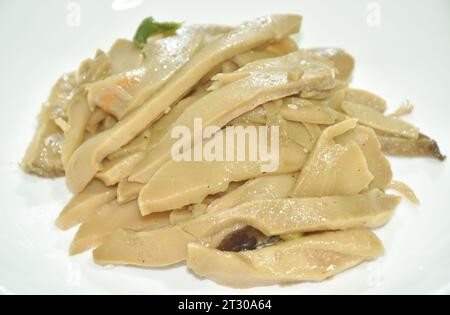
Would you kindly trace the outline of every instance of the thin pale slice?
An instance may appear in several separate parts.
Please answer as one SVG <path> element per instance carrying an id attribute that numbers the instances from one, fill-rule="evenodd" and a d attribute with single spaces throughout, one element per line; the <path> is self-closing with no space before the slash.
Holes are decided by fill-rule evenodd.
<path id="1" fill-rule="evenodd" d="M 387 104 L 385 100 L 377 95 L 367 91 L 359 89 L 349 88 L 345 90 L 345 101 L 365 105 L 380 112 L 384 113 L 387 109 Z"/>
<path id="2" fill-rule="evenodd" d="M 199 241 L 204 241 L 225 229 L 237 223 L 254 227 L 267 236 L 273 236 L 299 232 L 304 233 L 331 230 L 343 230 L 357 228 L 378 228 L 388 223 L 401 199 L 393 195 L 388 195 L 379 190 L 373 190 L 368 193 L 359 195 L 310 198 L 301 198 L 270 200 L 258 200 L 242 204 L 234 208 L 211 212 L 194 220 L 182 224 L 185 231 L 197 237 Z"/>
<path id="3" fill-rule="evenodd" d="M 258 60 L 265 59 L 273 58 L 280 55 L 275 53 L 262 50 L 257 51 L 253 50 L 237 55 L 231 60 L 236 63 L 239 67 L 240 68 L 250 63 Z"/>
<path id="4" fill-rule="evenodd" d="M 143 184 L 138 183 L 130 182 L 125 179 L 123 179 L 119 184 L 117 190 L 117 202 L 120 204 L 128 203 L 129 202 L 137 199 L 139 195 L 140 192 L 144 186 Z"/>
<path id="5" fill-rule="evenodd" d="M 238 288 L 246 288 L 260 286 L 310 281 L 322 281 L 366 261 L 374 260 L 385 252 L 380 240 L 370 230 L 351 230 L 353 231 L 333 232 L 323 233 L 304 237 L 258 250 L 238 253 L 224 252 L 194 244 L 188 245 L 188 266 L 193 272 L 201 277 L 207 278 L 223 285 Z"/>
<path id="6" fill-rule="evenodd" d="M 56 223 L 59 228 L 66 230 L 76 225 L 84 222 L 96 211 L 103 206 L 116 198 L 116 187 L 106 187 L 100 180 L 93 180 L 85 189 L 84 191 L 74 196 L 62 211 L 57 220 Z"/>
<path id="7" fill-rule="evenodd" d="M 144 57 L 141 50 L 132 41 L 125 39 L 118 39 L 113 45 L 108 53 L 111 61 L 111 72 L 116 74 L 124 72 L 129 70 L 134 69 L 141 65 Z"/>
<path id="8" fill-rule="evenodd" d="M 291 196 L 300 197 L 313 197 L 357 194 L 366 189 L 373 180 L 373 176 L 368 168 L 367 161 L 361 148 L 354 142 L 344 145 L 336 143 L 335 138 L 355 128 L 357 123 L 356 120 L 348 120 L 327 128 L 322 134 L 299 177 Z"/>
<path id="9" fill-rule="evenodd" d="M 149 230 L 158 229 L 169 225 L 169 213 L 160 213 L 145 217 L 141 217 L 138 207 L 137 202 L 131 202 L 124 205 L 120 205 L 115 201 L 106 205 L 99 209 L 84 222 L 80 227 L 72 243 L 70 250 L 70 255 L 76 255 L 90 249 L 98 246 L 118 229 Z"/>
<path id="10" fill-rule="evenodd" d="M 210 126 L 223 127 L 239 116 L 252 110 L 258 106 L 297 93 L 305 88 L 320 89 L 325 85 L 333 84 L 332 71 L 334 70 L 304 51 L 298 51 L 285 56 L 277 58 L 258 61 L 247 65 L 237 72 L 242 73 L 249 73 L 246 77 L 229 84 L 216 91 L 212 92 L 189 107 L 173 125 L 180 126 L 186 126 L 194 135 L 195 121 L 202 119 L 203 128 Z M 148 182 L 161 166 L 170 159 L 171 149 L 178 140 L 173 138 L 170 131 L 163 138 L 157 146 L 151 150 L 145 159 L 141 161 L 130 176 L 129 180 L 144 183 Z M 289 75 L 293 73 L 300 74 L 294 78 Z"/>
<path id="11" fill-rule="evenodd" d="M 406 138 L 417 139 L 419 138 L 419 130 L 412 125 L 402 120 L 396 118 L 384 116 L 383 114 L 376 110 L 371 107 L 361 104 L 349 102 L 345 101 L 341 106 L 344 111 L 352 117 L 359 119 L 360 123 L 366 125 L 375 129 L 382 132 L 392 135 Z"/>
<path id="12" fill-rule="evenodd" d="M 85 135 L 85 130 L 89 120 L 91 116 L 91 112 L 87 103 L 85 94 L 84 89 L 74 98 L 68 106 L 67 113 L 67 122 L 70 128 L 64 132 L 64 139 L 61 146 L 61 156 L 64 167 L 66 167 L 70 158 L 77 148 L 83 143 Z"/>
<path id="13" fill-rule="evenodd" d="M 288 120 L 293 121 L 305 123 L 317 124 L 326 125 L 330 125 L 335 123 L 335 118 L 328 108 L 323 106 L 309 105 L 300 106 L 293 104 L 287 104 L 281 111 L 283 117 Z"/>
<path id="14" fill-rule="evenodd" d="M 93 256 L 96 263 L 103 265 L 129 265 L 151 267 L 163 267 L 176 264 L 185 260 L 187 256 L 187 244 L 196 240 L 195 238 L 182 230 L 180 226 L 175 226 L 149 231 L 135 232 L 133 231 L 119 230 L 115 233 L 105 242 L 93 251 Z"/>
<path id="15" fill-rule="evenodd" d="M 261 200 L 280 199 L 288 197 L 295 183 L 296 175 L 292 174 L 293 175 L 283 175 L 262 177 L 250 180 L 235 190 L 212 202 L 209 206 L 208 211 L 215 211 L 234 208 L 236 206 L 240 204 L 256 200 Z"/>
<path id="16" fill-rule="evenodd" d="M 88 94 L 88 101 L 91 107 L 97 106 L 101 108 L 106 112 L 115 116 L 116 118 L 121 119 L 128 113 L 141 105 L 146 101 L 172 77 L 174 73 L 187 63 L 202 45 L 204 37 L 204 32 L 199 29 L 186 27 L 179 30 L 176 35 L 157 40 L 150 39 L 144 49 L 145 57 L 141 66 L 109 77 L 104 80 L 98 81 L 87 86 Z"/>
<path id="17" fill-rule="evenodd" d="M 316 141 L 311 135 L 308 131 L 308 129 L 302 123 L 296 122 L 287 121 L 285 124 L 287 135 L 291 140 L 305 148 L 306 150 L 311 151 L 315 145 Z"/>
<path id="18" fill-rule="evenodd" d="M 343 50 L 338 48 L 332 48 L 329 47 L 325 48 L 319 48 L 309 49 L 312 53 L 319 56 L 324 57 L 332 61 L 337 69 L 338 70 L 336 74 L 336 79 L 344 81 L 350 81 L 352 78 L 353 72 L 355 65 L 355 61 L 353 57 L 349 54 Z"/>
<path id="19" fill-rule="evenodd" d="M 117 184 L 128 177 L 132 170 L 145 156 L 145 152 L 136 152 L 111 161 L 106 161 L 103 165 L 103 169 L 98 173 L 97 173 L 96 177 L 104 182 L 108 186 L 112 186 Z"/>
<path id="20" fill-rule="evenodd" d="M 376 133 L 370 128 L 358 126 L 356 128 L 336 138 L 336 142 L 343 145 L 348 145 L 352 142 L 358 144 L 366 159 L 368 168 L 373 177 L 373 181 L 369 184 L 369 189 L 376 189 L 374 188 L 385 189 L 392 181 L 393 175 L 391 167 L 389 162 L 386 158 L 381 150 L 381 146 L 378 140 Z"/>
<path id="21" fill-rule="evenodd" d="M 87 140 L 74 154 L 69 162 L 66 172 L 68 186 L 74 193 L 82 191 L 100 169 L 102 160 L 128 143 L 153 122 L 169 107 L 186 94 L 213 68 L 236 55 L 274 40 L 279 40 L 289 35 L 299 31 L 302 18 L 296 15 L 275 15 L 258 19 L 255 21 L 246 23 L 205 46 L 179 71 L 174 75 L 170 81 L 147 102 L 127 116 L 112 128 Z"/>

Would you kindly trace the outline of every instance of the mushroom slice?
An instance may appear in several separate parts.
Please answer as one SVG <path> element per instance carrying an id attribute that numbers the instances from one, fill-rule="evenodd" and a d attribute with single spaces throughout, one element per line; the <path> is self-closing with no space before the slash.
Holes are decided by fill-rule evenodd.
<path id="1" fill-rule="evenodd" d="M 201 120 L 204 128 L 212 126 L 224 127 L 230 122 L 241 115 L 250 111 L 262 104 L 294 94 L 305 88 L 320 89 L 330 84 L 334 84 L 332 73 L 333 69 L 315 58 L 305 51 L 298 51 L 282 57 L 254 62 L 240 69 L 238 73 L 249 73 L 246 77 L 236 81 L 208 94 L 188 108 L 173 125 L 178 126 L 185 126 L 194 134 L 195 121 Z M 172 147 L 178 141 L 172 137 L 172 132 L 168 132 L 154 149 L 150 151 L 146 158 L 141 161 L 130 176 L 129 180 L 144 183 L 148 182 L 160 167 L 169 160 Z M 293 72 L 300 75 L 294 78 L 290 76 Z"/>
<path id="2" fill-rule="evenodd" d="M 387 108 L 387 104 L 384 99 L 370 92 L 363 90 L 351 88 L 347 88 L 345 91 L 345 101 L 353 103 L 362 104 L 382 113 L 386 112 Z"/>
<path id="3" fill-rule="evenodd" d="M 283 175 L 262 177 L 250 180 L 235 190 L 212 202 L 208 208 L 208 212 L 234 208 L 236 206 L 240 204 L 256 200 L 266 200 L 287 198 L 295 183 L 296 175 L 292 174 L 290 175 Z"/>
<path id="4" fill-rule="evenodd" d="M 333 62 L 338 71 L 336 75 L 336 79 L 344 81 L 350 81 L 352 77 L 355 65 L 355 61 L 353 57 L 349 54 L 343 50 L 338 48 L 316 48 L 312 49 L 309 49 L 309 51 L 318 56 L 325 57 Z"/>
<path id="5" fill-rule="evenodd" d="M 214 161 L 210 162 L 182 161 L 178 162 L 172 161 L 167 162 L 151 179 L 144 187 L 141 191 L 139 197 L 139 206 L 143 215 L 147 215 L 153 212 L 158 212 L 181 208 L 191 204 L 201 203 L 208 195 L 213 195 L 227 190 L 230 183 L 237 182 L 266 175 L 265 166 L 267 166 L 267 161 L 260 159 L 251 160 L 247 157 L 245 161 Z M 277 169 L 271 173 L 272 175 L 279 174 L 286 174 L 296 172 L 302 168 L 307 156 L 303 148 L 287 139 L 285 143 L 281 143 L 279 149 L 279 164 Z M 246 145 L 249 146 L 248 140 Z"/>
<path id="6" fill-rule="evenodd" d="M 127 179 L 123 179 L 119 184 L 117 190 L 117 202 L 120 204 L 128 203 L 129 202 L 137 199 L 139 195 L 140 192 L 144 186 L 143 184 L 131 182 L 127 181 Z"/>
<path id="7" fill-rule="evenodd" d="M 236 55 L 274 40 L 279 40 L 291 34 L 298 32 L 301 24 L 301 17 L 296 15 L 275 15 L 261 18 L 255 21 L 246 23 L 206 45 L 190 59 L 188 63 L 183 67 L 147 102 L 128 115 L 112 128 L 102 132 L 86 141 L 74 154 L 69 162 L 66 172 L 68 186 L 74 193 L 82 191 L 100 169 L 102 160 L 128 143 L 153 122 L 173 104 L 189 92 L 211 69 Z"/>
<path id="8" fill-rule="evenodd" d="M 64 110 L 65 104 L 73 91 L 77 87 L 76 73 L 70 73 L 60 78 L 54 86 L 47 101 L 43 106 L 39 115 L 37 127 L 32 141 L 28 147 L 24 157 L 21 163 L 21 167 L 25 172 L 37 175 L 37 176 L 50 178 L 64 176 L 64 170 L 61 158 L 61 143 L 63 140 L 62 132 L 56 124 L 54 118 L 64 114 Z"/>
<path id="9" fill-rule="evenodd" d="M 281 284 L 310 281 L 322 281 L 366 261 L 374 260 L 384 253 L 383 245 L 374 233 L 368 230 L 353 230 L 349 231 L 330 232 L 306 236 L 298 239 L 277 244 L 277 245 L 257 250 L 238 253 L 224 252 L 199 245 L 194 243 L 188 245 L 188 254 L 187 263 L 189 268 L 197 275 L 214 281 L 222 285 L 238 288 L 246 288 L 258 286 Z"/>
<path id="10" fill-rule="evenodd" d="M 378 140 L 376 133 L 370 128 L 359 126 L 352 130 L 334 139 L 336 142 L 343 145 L 350 145 L 352 142 L 358 144 L 366 159 L 368 168 L 373 177 L 373 181 L 369 184 L 369 189 L 376 189 L 374 188 L 384 189 L 392 182 L 393 176 L 392 170 L 389 162 L 386 158 L 381 150 L 381 146 Z"/>
<path id="11" fill-rule="evenodd" d="M 135 232 L 117 232 L 93 252 L 97 262 L 104 264 L 127 264 L 151 267 L 160 266 L 168 266 L 186 259 L 186 246 L 192 242 L 201 243 L 210 247 L 219 246 L 227 236 L 248 226 L 252 226 L 267 236 L 273 236 L 297 233 L 360 228 L 377 228 L 387 223 L 392 216 L 401 198 L 396 196 L 385 194 L 378 189 L 362 195 L 313 198 L 269 200 L 262 200 L 245 203 L 232 209 L 214 211 L 176 226 L 153 231 Z"/>
<path id="12" fill-rule="evenodd" d="M 147 100 L 171 78 L 175 72 L 188 62 L 201 46 L 204 38 L 204 34 L 203 30 L 187 27 L 179 29 L 176 35 L 157 40 L 149 39 L 144 49 L 145 58 L 142 65 L 134 69 L 113 75 L 105 79 L 92 83 L 87 86 L 88 94 L 88 101 L 91 107 L 97 106 L 101 108 L 106 112 L 113 115 L 118 119 L 122 119 L 127 113 L 140 106 Z"/>
<path id="13" fill-rule="evenodd" d="M 116 187 L 106 187 L 100 180 L 93 180 L 85 189 L 84 191 L 74 196 L 62 211 L 57 220 L 56 223 L 59 228 L 66 230 L 80 223 L 84 222 L 99 208 L 108 203 L 116 198 Z"/>
<path id="14" fill-rule="evenodd" d="M 141 216 L 138 208 L 137 202 L 131 202 L 124 205 L 120 205 L 116 202 L 111 202 L 101 208 L 88 218 L 80 227 L 72 243 L 70 250 L 70 255 L 76 255 L 99 245 L 118 229 L 151 230 L 161 228 L 169 225 L 169 213 L 162 213 L 144 217 Z"/>
<path id="15" fill-rule="evenodd" d="M 352 117 L 359 119 L 360 123 L 368 126 L 377 130 L 394 136 L 398 136 L 406 138 L 417 139 L 419 138 L 419 130 L 415 127 L 408 123 L 402 120 L 396 118 L 385 116 L 381 113 L 371 107 L 361 104 L 349 102 L 345 101 L 341 106 L 344 111 L 345 112 Z"/>
<path id="16" fill-rule="evenodd" d="M 415 157 L 430 157 L 442 161 L 446 160 L 446 156 L 442 154 L 436 141 L 423 134 L 420 134 L 418 139 L 407 139 L 398 137 L 394 137 L 382 135 L 378 135 L 378 138 L 381 144 L 382 151 L 387 154 L 392 156 Z"/>
<path id="17" fill-rule="evenodd" d="M 314 150 L 308 159 L 304 168 L 301 172 L 291 196 L 302 197 L 314 197 L 340 195 L 350 195 L 357 194 L 366 189 L 373 180 L 373 176 L 368 167 L 366 158 L 359 145 L 354 142 L 344 145 L 337 143 L 335 138 L 355 128 L 357 123 L 357 120 L 348 120 L 341 123 L 329 127 L 323 132 L 321 137 L 318 141 Z"/>

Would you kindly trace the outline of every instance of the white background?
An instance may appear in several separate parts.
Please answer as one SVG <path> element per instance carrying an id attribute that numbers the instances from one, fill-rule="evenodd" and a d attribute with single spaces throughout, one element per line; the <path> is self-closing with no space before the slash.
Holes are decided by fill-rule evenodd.
<path id="1" fill-rule="evenodd" d="M 94 55 L 96 48 L 107 50 L 117 37 L 131 38 L 141 20 L 149 15 L 161 20 L 185 21 L 189 23 L 223 23 L 234 24 L 270 13 L 298 13 L 305 16 L 300 44 L 304 47 L 325 46 L 341 46 L 354 55 L 357 61 L 353 86 L 371 90 L 386 98 L 393 109 L 406 98 L 416 104 L 416 112 L 409 119 L 437 140 L 445 153 L 450 153 L 450 79 L 450 0 L 420 1 L 378 1 L 354 0 L 334 1 L 300 0 L 230 0 L 224 1 L 202 0 L 179 0 L 147 1 L 135 8 L 118 11 L 112 9 L 112 0 L 83 0 L 9 1 L 1 0 L 0 5 L 0 135 L 1 141 L 0 164 L 0 293 L 169 293 L 188 294 L 211 293 L 237 294 L 264 293 L 280 294 L 345 293 L 450 293 L 450 242 L 449 171 L 448 164 L 426 159 L 392 159 L 396 179 L 407 181 L 415 190 L 422 201 L 420 208 L 403 201 L 392 223 L 377 232 L 386 245 L 386 256 L 375 262 L 363 265 L 324 283 L 262 288 L 238 291 L 221 287 L 207 280 L 199 280 L 182 266 L 173 269 L 151 270 L 119 267 L 109 270 L 96 266 L 88 254 L 73 258 L 66 256 L 74 231 L 64 233 L 57 230 L 53 222 L 60 210 L 70 197 L 63 180 L 42 180 L 21 174 L 18 164 L 34 131 L 36 116 L 52 85 L 62 73 L 75 69 L 81 60 Z M 80 8 L 80 26 L 67 22 L 69 2 Z"/>

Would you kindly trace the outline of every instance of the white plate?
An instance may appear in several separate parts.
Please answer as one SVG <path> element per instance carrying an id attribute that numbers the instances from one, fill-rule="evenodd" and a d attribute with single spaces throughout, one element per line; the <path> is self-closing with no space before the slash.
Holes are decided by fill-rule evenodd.
<path id="1" fill-rule="evenodd" d="M 73 232 L 61 233 L 53 223 L 60 209 L 70 197 L 63 180 L 49 181 L 25 175 L 17 168 L 34 130 L 36 115 L 58 75 L 77 67 L 81 60 L 94 54 L 97 48 L 107 49 L 117 37 L 132 37 L 139 22 L 146 16 L 153 16 L 160 20 L 186 21 L 190 23 L 235 23 L 274 12 L 292 12 L 304 15 L 302 46 L 340 46 L 351 52 L 358 62 L 353 85 L 370 90 L 385 97 L 393 108 L 407 98 L 416 104 L 416 112 L 410 119 L 426 133 L 436 138 L 444 152 L 450 153 L 450 105 L 449 101 L 450 81 L 450 1 L 438 0 L 426 3 L 418 1 L 309 1 L 267 0 L 187 1 L 183 0 L 145 1 L 121 1 L 137 7 L 117 11 L 112 8 L 125 8 L 114 0 L 34 1 L 10 1 L 0 2 L 0 36 L 2 40 L 0 52 L 0 135 L 1 139 L 0 168 L 1 183 L 0 240 L 0 290 L 5 293 L 73 293 L 220 294 L 400 293 L 450 293 L 450 242 L 449 171 L 448 164 L 426 159 L 394 159 L 393 166 L 397 179 L 407 181 L 415 190 L 423 203 L 418 208 L 404 201 L 390 224 L 377 232 L 386 245 L 386 255 L 381 260 L 363 265 L 323 283 L 261 288 L 249 290 L 231 290 L 194 276 L 183 266 L 171 269 L 153 270 L 119 267 L 110 270 L 94 265 L 89 254 L 73 258 L 66 256 Z M 80 13 L 79 25 L 72 14 Z"/>

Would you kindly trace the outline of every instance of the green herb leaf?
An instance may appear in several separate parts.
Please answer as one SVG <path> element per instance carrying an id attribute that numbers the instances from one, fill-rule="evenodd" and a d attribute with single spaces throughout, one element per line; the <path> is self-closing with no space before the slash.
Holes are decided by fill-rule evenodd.
<path id="1" fill-rule="evenodd" d="M 163 23 L 155 22 L 153 18 L 149 17 L 142 21 L 134 37 L 134 42 L 138 47 L 142 49 L 145 45 L 148 38 L 157 35 L 169 35 L 174 33 L 181 27 L 182 23 L 170 22 L 165 22 Z"/>

